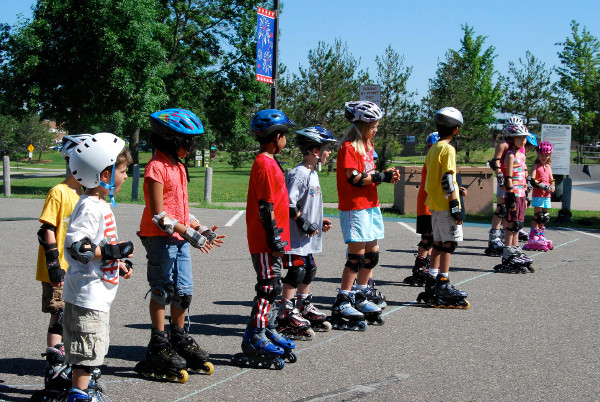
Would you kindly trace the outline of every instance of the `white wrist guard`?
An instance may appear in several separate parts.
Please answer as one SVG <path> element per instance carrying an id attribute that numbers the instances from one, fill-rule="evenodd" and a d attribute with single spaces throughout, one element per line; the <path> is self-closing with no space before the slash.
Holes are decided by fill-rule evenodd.
<path id="1" fill-rule="evenodd" d="M 194 221 L 195 221 L 199 222 L 197 218 L 193 215 L 190 212 L 189 216 L 190 224 Z"/>
<path id="2" fill-rule="evenodd" d="M 179 222 L 178 220 L 174 219 L 170 219 L 165 211 L 163 211 L 157 215 L 154 215 L 152 219 L 153 223 L 160 229 L 165 232 L 169 234 L 173 234 L 175 224 Z M 164 217 L 163 224 L 159 221 Z"/>
<path id="3" fill-rule="evenodd" d="M 181 236 L 190 243 L 193 247 L 197 248 L 201 248 L 205 245 L 207 241 L 206 237 L 205 237 L 195 230 L 190 227 L 187 227 L 185 232 Z"/>

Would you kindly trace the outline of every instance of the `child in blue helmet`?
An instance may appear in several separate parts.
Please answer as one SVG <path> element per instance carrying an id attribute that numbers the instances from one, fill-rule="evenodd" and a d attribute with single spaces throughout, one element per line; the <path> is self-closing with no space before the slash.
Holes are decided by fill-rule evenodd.
<path id="1" fill-rule="evenodd" d="M 246 217 L 248 246 L 255 272 L 257 276 L 256 291 L 249 321 L 242 339 L 242 352 L 234 356 L 233 363 L 239 366 L 246 366 L 268 368 L 274 365 L 276 369 L 281 369 L 285 366 L 282 357 L 287 357 L 290 362 L 295 362 L 296 356 L 291 350 L 296 347 L 293 341 L 279 334 L 276 329 L 277 306 L 275 302 L 282 290 L 281 272 L 282 268 L 282 257 L 286 251 L 290 249 L 289 206 L 289 199 L 283 172 L 275 157 L 286 145 L 286 136 L 290 127 L 296 125 L 284 113 L 276 109 L 267 109 L 255 113 L 250 124 L 250 133 L 260 143 L 260 150 L 253 164 L 250 176 L 247 199 Z"/>
<path id="2" fill-rule="evenodd" d="M 187 380 L 186 368 L 212 373 L 214 365 L 206 360 L 210 357 L 184 329 L 186 313 L 191 304 L 193 292 L 193 280 L 190 245 L 206 254 L 215 246 L 220 247 L 225 236 L 214 233 L 217 227 L 209 228 L 203 225 L 191 214 L 189 209 L 187 185 L 189 178 L 186 166 L 180 161 L 192 150 L 194 138 L 204 132 L 203 125 L 194 113 L 185 109 L 167 109 L 152 113 L 150 117 L 151 137 L 154 153 L 144 171 L 144 191 L 145 205 L 138 234 L 146 251 L 150 299 L 149 308 L 152 325 L 150 342 L 146 354 L 146 359 L 134 368 L 138 373 L 176 376 L 181 383 Z M 170 305 L 170 334 L 165 331 L 166 305 Z"/>

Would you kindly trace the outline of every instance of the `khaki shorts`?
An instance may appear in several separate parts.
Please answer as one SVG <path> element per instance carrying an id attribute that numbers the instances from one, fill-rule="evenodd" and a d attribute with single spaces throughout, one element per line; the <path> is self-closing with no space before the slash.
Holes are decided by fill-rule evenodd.
<path id="1" fill-rule="evenodd" d="M 109 319 L 110 313 L 85 308 L 67 303 L 65 303 L 63 322 L 63 337 L 66 359 L 66 363 L 93 367 L 102 365 L 104 358 L 108 351 L 109 343 Z"/>
<path id="2" fill-rule="evenodd" d="M 449 210 L 444 211 L 432 211 L 432 225 L 434 241 L 449 242 L 458 242 L 463 240 L 463 236 L 462 225 L 457 225 Z"/>
<path id="3" fill-rule="evenodd" d="M 54 314 L 58 314 L 64 307 L 64 302 L 62 296 L 63 291 L 62 287 L 53 287 L 52 284 L 45 282 L 41 282 L 42 286 L 42 312 L 47 313 Z"/>

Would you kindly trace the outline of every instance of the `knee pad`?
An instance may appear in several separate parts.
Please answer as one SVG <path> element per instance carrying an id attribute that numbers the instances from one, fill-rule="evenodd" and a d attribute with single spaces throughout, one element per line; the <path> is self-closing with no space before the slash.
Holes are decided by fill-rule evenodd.
<path id="1" fill-rule="evenodd" d="M 539 224 L 543 224 L 544 222 L 544 212 L 540 211 L 541 212 L 536 213 L 534 218 L 535 219 L 533 220 Z"/>
<path id="2" fill-rule="evenodd" d="M 433 239 L 433 235 L 421 235 L 421 240 L 418 244 L 418 247 L 422 247 L 425 250 L 429 250 L 432 248 L 434 240 Z"/>
<path id="3" fill-rule="evenodd" d="M 519 230 L 524 228 L 524 221 L 517 221 L 517 226 L 518 230 Z"/>
<path id="4" fill-rule="evenodd" d="M 501 218 L 505 218 L 507 216 L 507 212 L 506 205 L 503 203 L 499 204 L 498 203 L 496 210 L 494 214 Z"/>
<path id="5" fill-rule="evenodd" d="M 379 252 L 377 251 L 375 252 L 369 252 L 365 253 L 365 260 L 370 259 L 369 263 L 364 262 L 363 268 L 368 269 L 372 269 L 378 264 L 379 260 Z"/>
<path id="6" fill-rule="evenodd" d="M 265 299 L 271 303 L 273 303 L 277 297 L 281 294 L 282 290 L 282 285 L 281 278 L 277 277 L 262 280 L 260 280 L 255 287 L 255 289 L 258 297 Z"/>
<path id="7" fill-rule="evenodd" d="M 519 230 L 518 225 L 519 227 L 518 222 L 514 221 L 508 221 L 506 227 L 505 231 L 506 230 L 512 233 L 517 233 Z"/>
<path id="8" fill-rule="evenodd" d="M 48 333 L 51 334 L 61 335 L 62 337 L 63 331 L 63 325 L 59 322 L 53 324 L 48 327 Z"/>
<path id="9" fill-rule="evenodd" d="M 365 263 L 365 255 L 361 254 L 348 254 L 347 259 L 345 266 L 349 268 L 352 272 L 354 272 L 358 273 Z M 349 260 L 357 260 L 357 262 L 352 262 Z"/>
<path id="10" fill-rule="evenodd" d="M 183 310 L 186 310 L 191 304 L 192 299 L 192 295 L 183 295 L 181 296 L 175 296 L 179 298 L 177 299 L 173 298 L 171 302 L 171 305 Z"/>
<path id="11" fill-rule="evenodd" d="M 282 282 L 291 286 L 296 289 L 300 283 L 301 284 L 305 278 L 306 272 L 305 266 L 292 266 L 287 268 L 287 272 L 286 277 L 282 278 Z"/>
<path id="12" fill-rule="evenodd" d="M 456 249 L 458 245 L 458 243 L 456 242 L 444 242 L 440 247 L 441 251 L 449 254 L 453 254 Z"/>
<path id="13" fill-rule="evenodd" d="M 149 291 L 151 296 L 151 299 L 163 306 L 165 306 L 171 303 L 174 293 L 172 289 L 167 290 L 162 288 L 158 288 L 156 289 L 152 289 Z M 156 295 L 155 291 L 159 291 L 161 293 L 157 294 Z"/>
<path id="14" fill-rule="evenodd" d="M 95 367 L 80 365 L 76 364 L 71 367 L 74 369 L 79 369 L 84 370 L 87 374 L 91 374 Z"/>
<path id="15" fill-rule="evenodd" d="M 308 285 L 313 281 L 316 275 L 317 268 L 313 257 L 309 254 L 306 258 L 307 262 L 305 266 L 306 272 L 304 279 L 301 283 Z"/>

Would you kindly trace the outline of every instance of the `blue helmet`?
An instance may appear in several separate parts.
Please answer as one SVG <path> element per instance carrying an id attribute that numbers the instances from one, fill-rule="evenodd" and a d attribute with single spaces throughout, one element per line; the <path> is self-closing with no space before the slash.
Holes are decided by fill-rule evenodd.
<path id="1" fill-rule="evenodd" d="M 287 117 L 282 111 L 275 109 L 266 109 L 258 112 L 252 118 L 250 125 L 250 135 L 257 137 L 267 137 L 272 133 L 276 131 L 287 131 L 291 127 L 297 125 Z"/>
<path id="2" fill-rule="evenodd" d="M 537 147 L 538 143 L 535 134 L 534 134 L 530 132 L 528 136 L 527 137 L 527 143 L 532 145 L 536 147 Z"/>
<path id="3" fill-rule="evenodd" d="M 150 125 L 152 130 L 158 134 L 166 135 L 171 134 L 177 135 L 194 136 L 199 135 L 204 133 L 204 129 L 202 124 L 198 117 L 192 112 L 188 110 L 179 108 L 174 108 L 157 111 L 151 114 L 150 117 Z"/>
<path id="4" fill-rule="evenodd" d="M 438 132 L 433 132 L 426 138 L 425 143 L 427 145 L 432 145 L 439 141 L 439 136 Z"/>

